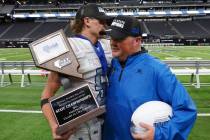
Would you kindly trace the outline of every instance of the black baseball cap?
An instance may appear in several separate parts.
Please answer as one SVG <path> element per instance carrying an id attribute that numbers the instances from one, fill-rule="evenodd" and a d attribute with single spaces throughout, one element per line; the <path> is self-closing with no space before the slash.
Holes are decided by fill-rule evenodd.
<path id="1" fill-rule="evenodd" d="M 83 19 L 85 17 L 96 18 L 94 19 L 109 21 L 113 19 L 113 17 L 109 16 L 106 15 L 104 9 L 101 7 L 95 4 L 91 3 L 90 4 L 84 5 L 80 7 L 76 14 L 76 19 Z"/>
<path id="2" fill-rule="evenodd" d="M 110 36 L 112 36 L 110 37 L 116 40 L 122 40 L 129 36 L 135 37 L 142 36 L 142 32 L 141 28 L 140 21 L 134 17 L 128 16 L 127 16 L 120 15 L 115 18 L 114 19 L 111 24 L 110 29 L 106 31 L 106 34 Z"/>

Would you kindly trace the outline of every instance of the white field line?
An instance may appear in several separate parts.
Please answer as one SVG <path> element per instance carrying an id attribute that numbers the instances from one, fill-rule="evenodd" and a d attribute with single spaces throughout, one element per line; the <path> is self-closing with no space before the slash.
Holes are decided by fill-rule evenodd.
<path id="1" fill-rule="evenodd" d="M 35 113 L 39 114 L 43 112 L 41 111 L 27 110 L 10 110 L 4 109 L 0 109 L 0 112 L 11 113 Z"/>
<path id="2" fill-rule="evenodd" d="M 190 50 L 186 50 L 189 52 L 190 52 L 203 55 L 210 55 L 209 53 L 197 52 Z"/>
<path id="3" fill-rule="evenodd" d="M 158 53 L 166 55 L 166 56 L 175 57 L 177 58 L 178 56 L 172 54 L 166 53 L 160 51 L 159 53 L 158 51 Z"/>
<path id="4" fill-rule="evenodd" d="M 28 56 L 32 54 L 17 54 L 10 56 L 6 56 L 7 60 L 9 58 L 11 58 L 19 56 Z"/>
<path id="5" fill-rule="evenodd" d="M 209 118 L 210 114 L 210 113 L 198 113 L 198 115 L 196 116 L 204 117 L 208 116 Z"/>
<path id="6" fill-rule="evenodd" d="M 0 109 L 0 112 L 13 113 L 29 113 L 36 114 L 40 114 L 43 112 L 41 111 L 27 110 L 14 110 Z M 196 116 L 205 117 L 207 116 L 210 117 L 210 113 L 198 113 L 198 115 Z"/>
<path id="7" fill-rule="evenodd" d="M 11 52 L 9 53 L 5 52 L 1 52 L 0 56 L 8 55 L 6 56 L 11 55 L 15 55 L 19 53 L 17 52 Z"/>

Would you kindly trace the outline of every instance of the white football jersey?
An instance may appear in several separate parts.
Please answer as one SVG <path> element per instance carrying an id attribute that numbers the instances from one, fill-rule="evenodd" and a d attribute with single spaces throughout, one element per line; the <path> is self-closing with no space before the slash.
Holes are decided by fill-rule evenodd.
<path id="1" fill-rule="evenodd" d="M 106 85 L 108 84 L 107 77 L 102 75 L 102 67 L 99 59 L 93 47 L 94 47 L 89 41 L 81 38 L 75 37 L 70 37 L 72 38 L 68 38 L 68 40 L 76 56 L 80 66 L 78 70 L 79 73 L 83 74 L 83 79 L 84 77 L 85 81 L 89 83 L 91 89 L 95 96 L 95 97 L 99 103 L 100 105 L 102 100 L 103 102 L 104 100 L 105 99 L 101 99 L 104 97 Z M 110 45 L 110 41 L 105 39 L 100 39 L 102 40 L 99 40 L 104 51 L 105 55 L 108 65 L 110 65 L 112 57 L 111 49 Z"/>
<path id="2" fill-rule="evenodd" d="M 68 40 L 76 56 L 80 66 L 78 70 L 79 73 L 83 74 L 84 81 L 88 82 L 88 83 L 96 99 L 100 105 L 104 104 L 104 95 L 106 91 L 106 86 L 108 83 L 107 77 L 102 75 L 102 67 L 99 59 L 93 47 L 94 47 L 89 41 L 84 39 L 75 37 L 70 37 L 72 38 L 68 38 Z M 69 140 L 100 140 L 101 138 L 101 125 L 103 121 L 100 120 L 96 118 L 95 118 L 80 126 L 80 128 L 75 134 L 71 136 Z M 108 65 L 110 65 L 112 57 L 111 49 L 110 45 L 110 41 L 105 39 L 100 39 L 102 40 L 99 40 L 104 51 L 105 55 Z"/>

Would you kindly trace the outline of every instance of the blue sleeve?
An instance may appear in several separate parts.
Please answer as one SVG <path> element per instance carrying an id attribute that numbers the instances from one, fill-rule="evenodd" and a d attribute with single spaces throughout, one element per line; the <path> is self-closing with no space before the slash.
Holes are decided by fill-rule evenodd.
<path id="1" fill-rule="evenodd" d="M 161 69 L 157 74 L 157 87 L 158 95 L 162 101 L 163 101 L 171 105 L 173 110 L 173 116 L 170 121 L 169 121 L 165 124 L 161 126 L 155 126 L 155 140 L 186 140 L 195 122 L 197 115 L 196 107 L 193 101 L 181 83 L 177 80 L 176 76 L 172 73 L 168 67 L 164 65 Z"/>

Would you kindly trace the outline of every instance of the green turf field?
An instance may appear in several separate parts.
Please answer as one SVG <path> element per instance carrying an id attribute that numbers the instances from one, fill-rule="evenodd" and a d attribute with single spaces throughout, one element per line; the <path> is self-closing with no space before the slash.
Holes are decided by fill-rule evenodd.
<path id="1" fill-rule="evenodd" d="M 203 60 L 210 60 L 210 47 L 208 46 L 166 46 L 164 47 L 149 47 L 148 49 L 150 54 L 151 54 L 161 59 L 162 60 Z"/>
<path id="2" fill-rule="evenodd" d="M 149 53 L 161 59 L 162 60 L 179 60 L 177 59 L 184 60 L 193 60 L 197 59 L 198 60 L 202 59 L 206 60 L 210 60 L 210 47 L 208 46 L 173 46 L 161 47 L 155 46 L 157 47 L 146 47 L 149 51 Z M 0 61 L 32 61 L 32 58 L 30 52 L 28 48 L 11 48 L 9 49 L 0 49 Z"/>
<path id="3" fill-rule="evenodd" d="M 0 61 L 32 61 L 31 53 L 30 52 L 28 48 L 2 48 L 4 49 L 0 49 Z"/>
<path id="4" fill-rule="evenodd" d="M 0 140 L 51 140 L 51 133 L 47 123 L 41 114 L 19 113 L 4 113 L 0 112 Z M 31 77 L 32 85 L 21 88 L 19 83 L 21 78 L 20 76 L 13 76 L 14 84 L 10 86 L 0 87 L 0 109 L 8 109 L 31 110 L 40 110 L 40 97 L 46 78 L 39 76 L 35 76 Z M 160 47 L 154 48 L 152 47 L 148 48 L 149 52 L 150 53 L 163 60 L 166 59 L 194 59 L 201 59 L 210 60 L 210 47 L 182 47 Z M 201 86 L 201 88 L 197 89 L 192 86 L 187 86 L 186 88 L 194 100 L 197 106 L 199 113 L 210 113 L 210 86 Z M 209 123 L 210 121 L 210 117 L 198 117 L 195 125 L 189 137 L 189 140 L 210 140 L 210 135 L 207 133 L 210 131 L 210 127 Z M 0 61 L 25 61 L 32 60 L 30 53 L 28 49 L 0 49 Z M 190 76 L 179 76 L 178 78 L 183 83 L 189 82 Z M 201 76 L 201 82 L 210 82 L 210 76 Z"/>

